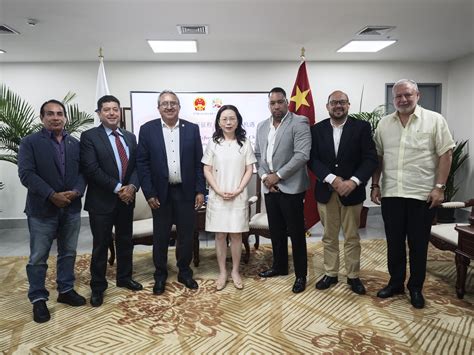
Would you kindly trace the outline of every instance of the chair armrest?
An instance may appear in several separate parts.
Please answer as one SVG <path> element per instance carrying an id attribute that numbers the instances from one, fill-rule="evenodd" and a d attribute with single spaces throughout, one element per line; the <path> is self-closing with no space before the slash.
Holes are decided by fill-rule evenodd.
<path id="1" fill-rule="evenodd" d="M 462 208 L 466 207 L 466 203 L 464 202 L 453 201 L 451 202 L 444 202 L 439 206 L 442 208 L 452 209 L 453 208 Z"/>
<path id="2" fill-rule="evenodd" d="M 254 195 L 255 196 L 251 196 L 248 200 L 249 205 L 253 205 L 254 204 L 258 201 L 258 197 Z"/>

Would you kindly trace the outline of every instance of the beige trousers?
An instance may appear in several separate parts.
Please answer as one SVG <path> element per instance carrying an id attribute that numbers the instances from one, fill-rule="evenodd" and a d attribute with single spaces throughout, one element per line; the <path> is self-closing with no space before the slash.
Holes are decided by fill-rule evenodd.
<path id="1" fill-rule="evenodd" d="M 344 256 L 346 272 L 348 278 L 358 278 L 360 269 L 360 256 L 361 252 L 360 239 L 358 232 L 360 221 L 360 215 L 362 207 L 362 203 L 354 206 L 343 206 L 337 193 L 333 192 L 330 199 L 327 204 L 317 203 L 319 213 L 324 230 L 322 241 L 324 249 L 323 253 L 325 274 L 332 277 L 337 277 L 339 269 L 339 232 L 342 226 L 344 237 Z"/>

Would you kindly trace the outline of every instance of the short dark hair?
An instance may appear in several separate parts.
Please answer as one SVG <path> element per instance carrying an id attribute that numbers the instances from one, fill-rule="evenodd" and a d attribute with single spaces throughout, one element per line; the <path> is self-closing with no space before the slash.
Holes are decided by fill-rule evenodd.
<path id="1" fill-rule="evenodd" d="M 272 93 L 281 93 L 286 99 L 286 93 L 284 89 L 280 87 L 275 87 L 271 89 L 268 95 L 269 98 Z"/>
<path id="2" fill-rule="evenodd" d="M 52 103 L 52 104 L 56 104 L 61 106 L 65 117 L 67 118 L 67 112 L 65 107 L 63 103 L 59 101 L 54 99 L 51 99 L 43 103 L 40 109 L 40 116 L 41 118 L 44 117 L 45 111 L 45 106 Z"/>
<path id="3" fill-rule="evenodd" d="M 109 102 L 113 102 L 117 103 L 120 108 L 120 102 L 115 96 L 111 95 L 103 95 L 97 102 L 97 107 L 96 112 L 99 112 L 102 108 L 103 104 Z"/>

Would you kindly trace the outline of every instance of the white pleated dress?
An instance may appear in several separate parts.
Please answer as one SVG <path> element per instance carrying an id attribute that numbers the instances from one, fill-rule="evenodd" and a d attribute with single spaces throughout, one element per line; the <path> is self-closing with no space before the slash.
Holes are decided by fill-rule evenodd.
<path id="1" fill-rule="evenodd" d="M 247 139 L 241 148 L 236 141 L 224 141 L 217 144 L 211 139 L 207 146 L 201 162 L 212 167 L 212 171 L 215 181 L 222 191 L 229 192 L 235 191 L 238 187 L 245 172 L 246 166 L 255 163 L 256 159 L 250 141 Z M 206 217 L 205 230 L 209 232 L 242 233 L 249 230 L 248 199 L 247 187 L 241 194 L 231 201 L 226 201 L 216 193 L 210 186 L 206 212 Z"/>

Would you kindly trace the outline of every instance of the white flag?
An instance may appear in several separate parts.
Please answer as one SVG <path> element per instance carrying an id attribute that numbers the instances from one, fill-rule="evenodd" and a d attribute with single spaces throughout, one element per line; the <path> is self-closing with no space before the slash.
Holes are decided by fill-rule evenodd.
<path id="1" fill-rule="evenodd" d="M 103 62 L 103 58 L 101 55 L 99 58 L 99 66 L 97 78 L 96 91 L 96 103 L 102 96 L 106 95 L 109 95 L 110 93 L 106 77 L 104 64 Z M 96 117 L 95 120 L 95 124 L 97 127 L 100 122 L 98 117 Z"/>

